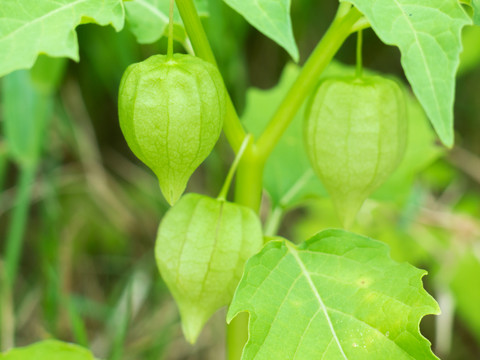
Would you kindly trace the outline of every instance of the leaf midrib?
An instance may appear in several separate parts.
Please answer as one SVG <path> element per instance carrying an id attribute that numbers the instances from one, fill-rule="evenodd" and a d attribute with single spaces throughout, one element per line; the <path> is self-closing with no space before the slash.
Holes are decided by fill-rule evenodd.
<path id="1" fill-rule="evenodd" d="M 425 53 L 420 41 L 418 37 L 418 33 L 409 17 L 404 12 L 401 4 L 397 0 L 393 0 L 393 2 L 398 8 L 410 28 L 413 35 L 418 48 L 421 54 L 423 64 L 425 68 L 431 91 L 435 96 L 433 96 L 435 105 L 437 112 L 437 114 L 441 114 L 441 110 L 437 94 L 435 90 L 435 87 L 432 81 L 432 75 L 426 59 Z M 441 123 L 443 128 L 444 126 L 443 121 Z"/>
<path id="2" fill-rule="evenodd" d="M 317 300 L 330 328 L 333 337 L 344 359 L 349 360 L 348 359 L 341 345 L 329 315 L 326 307 L 311 278 L 309 273 L 304 264 L 298 255 L 296 249 L 291 245 L 285 242 L 287 249 L 292 255 L 299 266 L 303 275 L 307 281 L 309 286 Z"/>

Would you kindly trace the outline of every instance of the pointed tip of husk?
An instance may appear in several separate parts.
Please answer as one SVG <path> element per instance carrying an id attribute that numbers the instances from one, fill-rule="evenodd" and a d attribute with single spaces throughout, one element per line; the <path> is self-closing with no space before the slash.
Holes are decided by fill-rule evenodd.
<path id="1" fill-rule="evenodd" d="M 338 216 L 345 230 L 350 230 L 354 224 L 358 213 L 362 206 L 366 198 L 365 197 L 357 198 L 350 197 L 346 199 L 335 197 L 331 197 Z"/>
<path id="2" fill-rule="evenodd" d="M 159 181 L 160 188 L 163 195 L 167 202 L 172 206 L 179 200 L 183 193 L 186 187 L 186 183 L 178 185 L 178 183 L 172 184 L 166 184 Z"/>
<path id="3" fill-rule="evenodd" d="M 203 316 L 199 312 L 188 311 L 187 314 L 181 312 L 181 316 L 182 330 L 185 338 L 191 345 L 195 344 L 206 322 Z"/>

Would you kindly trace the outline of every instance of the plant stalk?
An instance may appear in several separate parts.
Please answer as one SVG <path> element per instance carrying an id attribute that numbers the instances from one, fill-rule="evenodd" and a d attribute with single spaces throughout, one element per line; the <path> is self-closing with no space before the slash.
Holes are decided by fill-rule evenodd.
<path id="1" fill-rule="evenodd" d="M 235 202 L 250 208 L 256 212 L 259 212 L 262 196 L 262 181 L 264 164 L 260 159 L 256 150 L 256 145 L 250 142 L 238 166 L 236 177 L 235 196 Z M 233 319 L 227 327 L 227 360 L 240 360 L 242 355 L 243 349 L 248 339 L 248 315 L 245 313 L 240 313 Z"/>
<path id="2" fill-rule="evenodd" d="M 197 56 L 217 66 L 216 60 L 203 27 L 199 17 L 193 0 L 175 0 L 182 19 L 196 55 Z M 229 142 L 235 153 L 237 153 L 246 135 L 237 113 L 235 109 L 230 96 L 227 91 L 226 108 L 226 115 L 223 127 L 223 130 Z"/>
<path id="3" fill-rule="evenodd" d="M 218 200 L 225 201 L 227 197 L 228 191 L 230 187 L 233 176 L 242 157 L 247 147 L 252 139 L 252 135 L 248 134 L 245 138 L 231 166 L 221 190 L 217 198 Z"/>
<path id="4" fill-rule="evenodd" d="M 258 143 L 249 143 L 242 158 L 239 163 L 236 177 L 235 202 L 248 207 L 257 212 L 259 211 L 262 198 L 262 179 L 265 162 L 305 99 L 313 90 L 320 75 L 348 36 L 352 33 L 354 26 L 363 15 L 350 5 L 342 3 L 337 16 L 327 32 L 318 45 L 303 68 L 299 76 L 258 141 Z M 216 64 L 214 56 L 192 0 L 175 0 L 196 55 L 205 60 Z M 227 326 L 227 360 L 237 360 L 241 359 L 243 348 L 248 338 L 248 316 L 242 312 Z M 237 153 L 246 135 L 230 99 L 228 96 L 227 115 L 224 127 L 224 131 L 230 144 Z"/>
<path id="5" fill-rule="evenodd" d="M 276 112 L 258 140 L 258 153 L 266 160 L 305 100 L 313 91 L 318 82 L 320 75 L 328 65 L 347 37 L 351 34 L 355 24 L 363 15 L 354 7 L 350 7 L 349 11 L 344 13 L 345 7 L 340 6 L 338 14 L 325 34 L 316 47 L 303 67 L 299 75 L 282 102 Z"/>

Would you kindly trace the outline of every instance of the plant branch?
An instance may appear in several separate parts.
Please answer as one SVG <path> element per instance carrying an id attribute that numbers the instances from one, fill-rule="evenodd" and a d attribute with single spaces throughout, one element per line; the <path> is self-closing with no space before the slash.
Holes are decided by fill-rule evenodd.
<path id="1" fill-rule="evenodd" d="M 197 56 L 217 66 L 216 60 L 201 22 L 194 4 L 193 0 L 175 0 L 182 19 L 196 55 Z M 223 130 L 231 146 L 236 153 L 239 149 L 246 135 L 237 113 L 235 109 L 230 96 L 227 91 L 226 115 Z"/>
<path id="2" fill-rule="evenodd" d="M 226 179 L 219 194 L 217 198 L 218 200 L 225 201 L 227 197 L 228 191 L 230 189 L 230 185 L 234 174 L 241 159 L 246 148 L 250 142 L 252 138 L 252 134 L 248 134 L 245 138 L 239 150 L 238 151 L 234 160 L 227 175 Z"/>
<path id="3" fill-rule="evenodd" d="M 343 2 L 339 9 L 337 16 L 303 67 L 299 75 L 287 94 L 269 123 L 258 140 L 258 153 L 265 159 L 268 157 L 303 103 L 306 98 L 311 94 L 315 87 L 321 74 L 328 65 L 336 53 L 347 37 L 351 34 L 356 23 L 362 18 L 362 14 L 354 7 L 347 8 Z"/>
<path id="4" fill-rule="evenodd" d="M 260 161 L 256 147 L 254 143 L 250 142 L 247 147 L 243 156 L 239 163 L 236 175 L 235 198 L 236 203 L 250 208 L 258 213 L 260 207 L 262 196 L 262 180 L 264 163 Z M 227 327 L 227 332 L 226 336 L 227 340 L 227 360 L 240 360 L 242 355 L 243 349 L 248 339 L 248 315 L 245 313 L 240 313 L 233 319 Z"/>

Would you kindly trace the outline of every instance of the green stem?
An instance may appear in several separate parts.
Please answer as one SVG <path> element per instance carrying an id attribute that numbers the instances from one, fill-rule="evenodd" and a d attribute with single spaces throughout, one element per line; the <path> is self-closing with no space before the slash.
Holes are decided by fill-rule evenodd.
<path id="1" fill-rule="evenodd" d="M 12 212 L 6 237 L 5 259 L 4 264 L 5 271 L 2 284 L 4 295 L 1 300 L 2 325 L 5 321 L 9 326 L 2 326 L 2 346 L 14 346 L 15 333 L 15 329 L 12 300 L 14 292 L 14 287 L 17 274 L 20 257 L 27 220 L 28 209 L 29 209 L 32 187 L 36 171 L 36 166 L 32 165 L 27 165 L 22 167 L 20 174 L 20 178 L 16 198 L 16 204 Z"/>
<path id="2" fill-rule="evenodd" d="M 173 17 L 175 0 L 170 0 L 169 19 L 168 38 L 167 59 L 170 60 L 173 58 Z"/>
<path id="3" fill-rule="evenodd" d="M 14 317 L 13 304 L 11 290 L 7 285 L 7 283 L 4 268 L 4 263 L 0 261 L 0 353 L 8 350 L 14 346 Z"/>
<path id="4" fill-rule="evenodd" d="M 313 90 L 321 73 L 329 63 L 341 45 L 353 30 L 366 24 L 357 24 L 363 15 L 349 4 L 341 4 L 338 15 L 302 70 L 299 76 L 258 141 L 258 145 L 249 143 L 242 158 L 239 163 L 236 176 L 235 203 L 249 207 L 258 213 L 262 198 L 262 180 L 264 165 L 267 158 L 302 104 L 304 100 Z M 175 0 L 196 55 L 205 60 L 215 64 L 216 62 L 192 0 Z M 243 312 L 233 320 L 227 327 L 227 356 L 229 360 L 239 360 L 248 337 L 248 316 Z M 233 149 L 237 153 L 246 135 L 237 115 L 230 98 L 228 98 L 226 120 L 224 126 L 224 131 Z"/>
<path id="5" fill-rule="evenodd" d="M 6 177 L 6 170 L 8 162 L 6 150 L 3 148 L 3 144 L 0 140 L 0 199 L 1 201 L 2 192 Z"/>
<path id="6" fill-rule="evenodd" d="M 342 16 L 337 16 L 303 67 L 299 75 L 287 94 L 268 125 L 258 140 L 258 151 L 265 160 L 273 150 L 275 146 L 305 100 L 313 91 L 318 82 L 320 75 L 330 62 L 347 37 L 351 34 L 354 26 L 359 19 L 363 16 L 356 8 L 352 7 Z M 342 7 L 338 9 L 344 11 L 346 7 Z"/>
<path id="7" fill-rule="evenodd" d="M 177 6 L 196 55 L 197 56 L 217 66 L 214 55 L 194 4 L 193 0 L 176 0 Z M 231 99 L 228 93 L 227 94 L 226 115 L 223 128 L 225 134 L 230 144 L 235 152 L 237 153 L 246 135 L 239 118 L 234 107 Z"/>
<path id="8" fill-rule="evenodd" d="M 263 172 L 265 163 L 263 162 L 255 144 L 250 143 L 245 152 L 238 166 L 236 177 L 235 190 L 235 202 L 250 208 L 256 212 L 258 212 L 260 208 L 263 188 L 262 186 Z"/>
<path id="9" fill-rule="evenodd" d="M 264 229 L 264 235 L 267 236 L 273 236 L 277 235 L 279 227 L 285 211 L 282 207 L 277 205 L 272 210 L 265 224 Z"/>
<path id="10" fill-rule="evenodd" d="M 248 313 L 242 312 L 237 315 L 231 322 L 227 327 L 226 339 L 227 341 L 227 347 L 226 351 L 228 360 L 240 360 L 242 355 L 243 349 L 248 339 Z"/>
<path id="11" fill-rule="evenodd" d="M 250 142 L 252 138 L 252 134 L 248 134 L 245 138 L 230 168 L 225 181 L 219 194 L 217 198 L 218 200 L 225 201 L 227 196 L 228 191 L 234 174 L 241 159 L 246 148 Z"/>
<path id="12" fill-rule="evenodd" d="M 23 238 L 26 227 L 28 210 L 29 208 L 33 182 L 35 177 L 36 170 L 36 166 L 30 165 L 25 165 L 21 170 L 17 194 L 16 195 L 16 204 L 13 210 L 7 233 L 5 254 L 6 278 L 7 285 L 10 289 L 15 282 L 17 274 L 21 250 L 23 245 Z"/>
<path id="13" fill-rule="evenodd" d="M 361 77 L 363 72 L 362 52 L 362 43 L 363 41 L 362 30 L 357 31 L 357 38 L 356 57 L 356 77 Z"/>
<path id="14" fill-rule="evenodd" d="M 246 206 L 257 212 L 259 211 L 262 197 L 262 180 L 264 165 L 257 151 L 255 144 L 249 143 L 244 155 L 239 163 L 236 176 L 235 199 L 236 203 Z M 248 315 L 245 313 L 241 313 L 235 317 L 227 327 L 227 360 L 240 360 L 243 349 L 248 339 Z"/>

